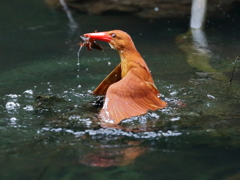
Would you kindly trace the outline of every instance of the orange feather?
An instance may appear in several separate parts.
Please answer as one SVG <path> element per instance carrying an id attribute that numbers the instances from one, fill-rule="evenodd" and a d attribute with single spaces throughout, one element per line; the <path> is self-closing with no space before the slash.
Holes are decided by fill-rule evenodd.
<path id="1" fill-rule="evenodd" d="M 152 83 L 144 81 L 138 77 L 130 71 L 123 79 L 116 83 L 110 86 L 107 92 L 104 105 L 100 113 L 100 116 L 104 122 L 117 124 L 121 122 L 121 120 L 135 116 L 145 114 L 149 110 L 155 110 L 164 108 L 166 105 L 166 103 L 162 101 L 157 97 L 158 91 Z"/>
<path id="2" fill-rule="evenodd" d="M 120 64 L 105 78 L 93 92 L 96 95 L 106 95 L 107 90 L 109 87 L 109 86 L 118 81 L 121 79 L 121 64 Z"/>

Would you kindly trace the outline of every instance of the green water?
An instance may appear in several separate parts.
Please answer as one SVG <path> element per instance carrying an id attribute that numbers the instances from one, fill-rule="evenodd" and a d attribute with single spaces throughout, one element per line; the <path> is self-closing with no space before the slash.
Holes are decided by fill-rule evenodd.
<path id="1" fill-rule="evenodd" d="M 63 11 L 57 11 L 48 7 L 41 1 L 32 1 L 28 0 L 23 2 L 13 1 L 2 1 L 0 8 L 0 47 L 0 179 L 7 180 L 30 180 L 34 179 L 65 180 L 85 179 L 90 180 L 122 179 L 135 180 L 176 180 L 231 180 L 240 178 L 239 164 L 240 136 L 240 87 L 239 60 L 237 64 L 235 73 L 231 87 L 229 83 L 235 58 L 239 55 L 240 40 L 238 35 L 239 29 L 238 16 L 234 13 L 222 20 L 209 20 L 205 29 L 207 45 L 203 47 L 201 45 L 192 43 L 191 39 L 176 41 L 180 34 L 186 33 L 188 26 L 188 18 L 176 19 L 149 20 L 125 15 L 109 16 L 89 16 L 73 12 L 73 17 L 77 24 L 71 24 Z M 168 102 L 168 107 L 162 110 L 151 112 L 144 116 L 127 120 L 121 124 L 128 130 L 119 130 L 108 128 L 100 128 L 97 116 L 99 109 L 91 104 L 96 98 L 90 94 L 98 84 L 119 62 L 118 54 L 105 43 L 101 43 L 104 47 L 104 53 L 94 50 L 90 52 L 84 47 L 80 53 L 79 62 L 77 57 L 79 38 L 82 34 L 95 30 L 104 31 L 113 29 L 122 29 L 131 35 L 137 48 L 144 58 L 152 72 L 155 83 L 161 93 L 164 100 Z M 129 131 L 140 128 L 141 132 Z"/>

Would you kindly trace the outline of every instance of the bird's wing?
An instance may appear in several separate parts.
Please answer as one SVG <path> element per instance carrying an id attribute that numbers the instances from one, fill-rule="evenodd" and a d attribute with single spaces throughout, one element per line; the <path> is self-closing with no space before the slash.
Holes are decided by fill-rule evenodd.
<path id="1" fill-rule="evenodd" d="M 107 77 L 103 80 L 93 92 L 96 95 L 105 95 L 107 90 L 111 84 L 115 83 L 121 79 L 121 62 Z"/>
<path id="2" fill-rule="evenodd" d="M 110 86 L 107 92 L 104 105 L 100 113 L 100 117 L 103 122 L 117 124 L 121 122 L 124 119 L 144 114 L 149 110 L 155 110 L 164 108 L 167 104 L 165 102 L 160 100 L 157 96 L 159 93 L 157 89 L 153 83 L 147 82 L 141 79 L 130 71 L 129 71 L 127 75 L 121 80 L 114 84 Z"/>

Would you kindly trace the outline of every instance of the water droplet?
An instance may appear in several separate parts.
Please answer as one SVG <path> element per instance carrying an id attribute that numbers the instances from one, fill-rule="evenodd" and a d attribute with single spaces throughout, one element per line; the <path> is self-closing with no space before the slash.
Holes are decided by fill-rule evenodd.
<path id="1" fill-rule="evenodd" d="M 14 122 L 18 119 L 14 117 L 13 117 L 9 119 L 11 120 L 10 121 Z"/>
<path id="2" fill-rule="evenodd" d="M 81 85 L 78 85 L 78 88 L 81 88 Z"/>
<path id="3" fill-rule="evenodd" d="M 32 105 L 28 105 L 23 108 L 25 111 L 33 111 L 34 109 Z"/>
<path id="4" fill-rule="evenodd" d="M 159 11 L 159 8 L 157 7 L 154 8 L 155 11 Z"/>
<path id="5" fill-rule="evenodd" d="M 10 118 L 10 120 L 12 125 L 16 125 L 16 122 L 18 119 L 14 117 Z"/>
<path id="6" fill-rule="evenodd" d="M 7 110 L 15 110 L 19 108 L 20 106 L 20 104 L 19 103 L 11 102 L 7 102 L 5 106 Z"/>
<path id="7" fill-rule="evenodd" d="M 22 93 L 31 94 L 32 95 L 33 94 L 33 90 L 29 89 L 31 90 L 27 90 Z"/>
<path id="8" fill-rule="evenodd" d="M 215 99 L 215 97 L 209 94 L 206 96 L 211 99 Z"/>
<path id="9" fill-rule="evenodd" d="M 174 91 L 169 94 L 172 96 L 177 95 L 177 91 Z"/>
<path id="10" fill-rule="evenodd" d="M 5 95 L 7 96 L 14 99 L 18 97 L 18 95 L 14 94 L 7 94 L 9 95 Z"/>
<path id="11" fill-rule="evenodd" d="M 180 120 L 180 117 L 176 117 L 169 119 L 172 121 L 176 121 Z"/>

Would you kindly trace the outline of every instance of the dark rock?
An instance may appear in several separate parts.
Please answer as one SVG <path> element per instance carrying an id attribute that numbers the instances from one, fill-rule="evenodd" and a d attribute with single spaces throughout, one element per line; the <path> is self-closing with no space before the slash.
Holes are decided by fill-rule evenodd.
<path id="1" fill-rule="evenodd" d="M 128 13 L 142 17 L 149 18 L 175 17 L 181 17 L 185 16 L 190 15 L 191 9 L 191 4 L 192 0 L 144 0 L 138 1 L 140 0 L 64 0 L 70 8 L 76 9 L 81 12 L 91 14 L 102 14 L 110 12 L 117 12 Z M 234 2 L 240 2 L 240 0 L 229 0 L 225 1 L 221 0 L 208 0 L 208 15 L 213 16 L 220 16 L 224 14 L 223 12 L 227 11 L 234 8 Z M 60 0 L 44 0 L 48 5 L 57 8 L 61 8 Z"/>

